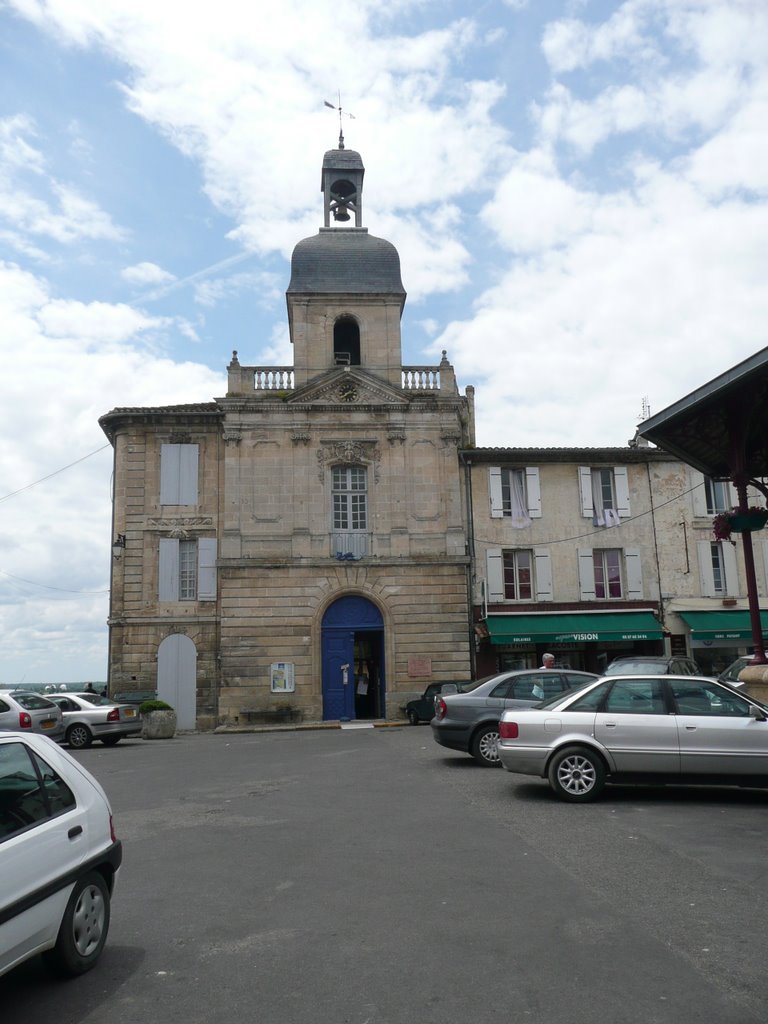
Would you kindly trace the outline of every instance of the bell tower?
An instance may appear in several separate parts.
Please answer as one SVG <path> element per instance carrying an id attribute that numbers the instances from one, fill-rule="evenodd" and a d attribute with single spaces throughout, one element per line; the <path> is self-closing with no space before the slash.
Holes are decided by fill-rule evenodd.
<path id="1" fill-rule="evenodd" d="M 286 293 L 290 335 L 294 348 L 294 373 L 297 388 L 339 366 L 359 367 L 401 388 L 401 346 L 400 323 L 406 296 L 401 279 L 399 253 L 389 241 L 370 235 L 362 223 L 363 162 L 359 153 L 344 148 L 342 135 L 337 148 L 324 153 L 321 175 L 324 222 L 318 233 L 297 243 L 292 254 L 290 283 Z"/>

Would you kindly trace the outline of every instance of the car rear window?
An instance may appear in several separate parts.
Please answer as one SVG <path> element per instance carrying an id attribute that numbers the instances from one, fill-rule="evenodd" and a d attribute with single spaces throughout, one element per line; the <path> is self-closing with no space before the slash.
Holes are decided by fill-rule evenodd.
<path id="1" fill-rule="evenodd" d="M 82 693 L 77 695 L 95 706 L 115 705 L 117 702 L 108 698 L 104 697 L 99 694 L 93 693 Z"/>
<path id="2" fill-rule="evenodd" d="M 37 694 L 18 692 L 12 695 L 18 704 L 26 710 L 52 709 L 56 706 L 49 700 Z"/>
<path id="3" fill-rule="evenodd" d="M 622 675 L 653 675 L 666 674 L 666 662 L 639 659 L 625 662 L 610 664 L 606 670 L 605 675 L 611 676 Z"/>

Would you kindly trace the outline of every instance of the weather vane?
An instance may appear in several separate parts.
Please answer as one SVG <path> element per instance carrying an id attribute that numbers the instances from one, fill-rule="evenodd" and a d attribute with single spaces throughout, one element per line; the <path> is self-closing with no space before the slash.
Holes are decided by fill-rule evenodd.
<path id="1" fill-rule="evenodd" d="M 328 101 L 324 101 L 324 105 L 329 108 L 338 111 L 339 117 L 340 132 L 339 135 L 339 149 L 344 150 L 344 143 L 342 117 L 347 116 L 348 118 L 355 119 L 354 115 L 347 112 L 343 112 L 341 104 L 340 91 L 338 92 L 338 106 L 335 105 Z"/>

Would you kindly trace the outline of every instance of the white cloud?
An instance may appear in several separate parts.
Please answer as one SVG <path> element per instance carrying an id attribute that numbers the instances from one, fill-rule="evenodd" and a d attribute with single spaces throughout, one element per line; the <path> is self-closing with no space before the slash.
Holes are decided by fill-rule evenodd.
<path id="1" fill-rule="evenodd" d="M 120 274 L 122 278 L 132 284 L 140 285 L 169 283 L 176 280 L 176 276 L 154 263 L 145 261 L 123 269 Z"/>

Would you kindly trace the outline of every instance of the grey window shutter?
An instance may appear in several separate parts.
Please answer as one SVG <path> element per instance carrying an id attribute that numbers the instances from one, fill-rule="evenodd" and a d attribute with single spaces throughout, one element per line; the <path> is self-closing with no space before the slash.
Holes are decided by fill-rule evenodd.
<path id="1" fill-rule="evenodd" d="M 198 543 L 198 600 L 216 600 L 217 594 L 217 577 L 216 572 L 217 542 L 215 538 L 199 538 Z"/>
<path id="2" fill-rule="evenodd" d="M 539 601 L 553 601 L 553 591 L 551 561 L 549 549 L 542 547 L 538 547 L 534 549 L 534 562 L 535 568 L 534 575 L 536 590 L 536 599 Z"/>
<path id="3" fill-rule="evenodd" d="M 614 481 L 616 496 L 617 510 L 619 517 L 628 517 L 631 515 L 630 508 L 628 475 L 627 467 L 622 466 L 614 467 Z"/>
<path id="4" fill-rule="evenodd" d="M 178 504 L 183 505 L 196 505 L 198 501 L 198 476 L 199 446 L 195 444 L 184 444 L 178 446 L 180 450 L 179 455 L 179 477 Z"/>
<path id="5" fill-rule="evenodd" d="M 161 444 L 160 474 L 160 504 L 178 504 L 180 471 L 180 446 L 173 444 Z"/>
<path id="6" fill-rule="evenodd" d="M 501 484 L 501 467 L 489 467 L 489 492 L 491 517 L 496 518 L 503 517 L 502 489 Z"/>
<path id="7" fill-rule="evenodd" d="M 628 548 L 624 550 L 626 581 L 626 598 L 632 600 L 643 599 L 643 588 L 641 558 L 641 553 L 639 548 Z"/>
<path id="8" fill-rule="evenodd" d="M 177 601 L 179 597 L 179 543 L 177 539 L 169 538 L 161 538 L 159 544 L 159 591 L 158 595 L 160 601 Z"/>
<path id="9" fill-rule="evenodd" d="M 539 472 L 538 467 L 526 467 L 525 471 L 528 512 L 530 518 L 542 518 L 542 512 Z"/>
<path id="10" fill-rule="evenodd" d="M 486 553 L 488 591 L 488 598 L 489 602 L 496 602 L 504 600 L 502 548 L 489 548 Z"/>
<path id="11" fill-rule="evenodd" d="M 723 558 L 723 565 L 725 577 L 725 593 L 730 597 L 739 597 L 739 581 L 736 552 L 735 546 L 729 542 L 722 542 L 721 547 Z"/>
<path id="12" fill-rule="evenodd" d="M 697 551 L 699 564 L 701 584 L 702 596 L 709 597 L 715 597 L 714 578 L 712 564 L 711 545 L 711 541 L 697 541 Z"/>
<path id="13" fill-rule="evenodd" d="M 696 470 L 690 469 L 690 476 L 692 488 L 693 510 L 694 516 L 701 517 L 707 517 L 706 489 L 703 474 Z"/>
<path id="14" fill-rule="evenodd" d="M 592 549 L 578 549 L 578 560 L 579 580 L 580 598 L 583 600 L 596 600 L 594 573 L 594 569 L 592 557 Z"/>
<path id="15" fill-rule="evenodd" d="M 592 496 L 591 471 L 590 467 L 578 467 L 581 505 L 581 515 L 585 517 L 592 518 L 594 514 L 594 508 Z"/>

